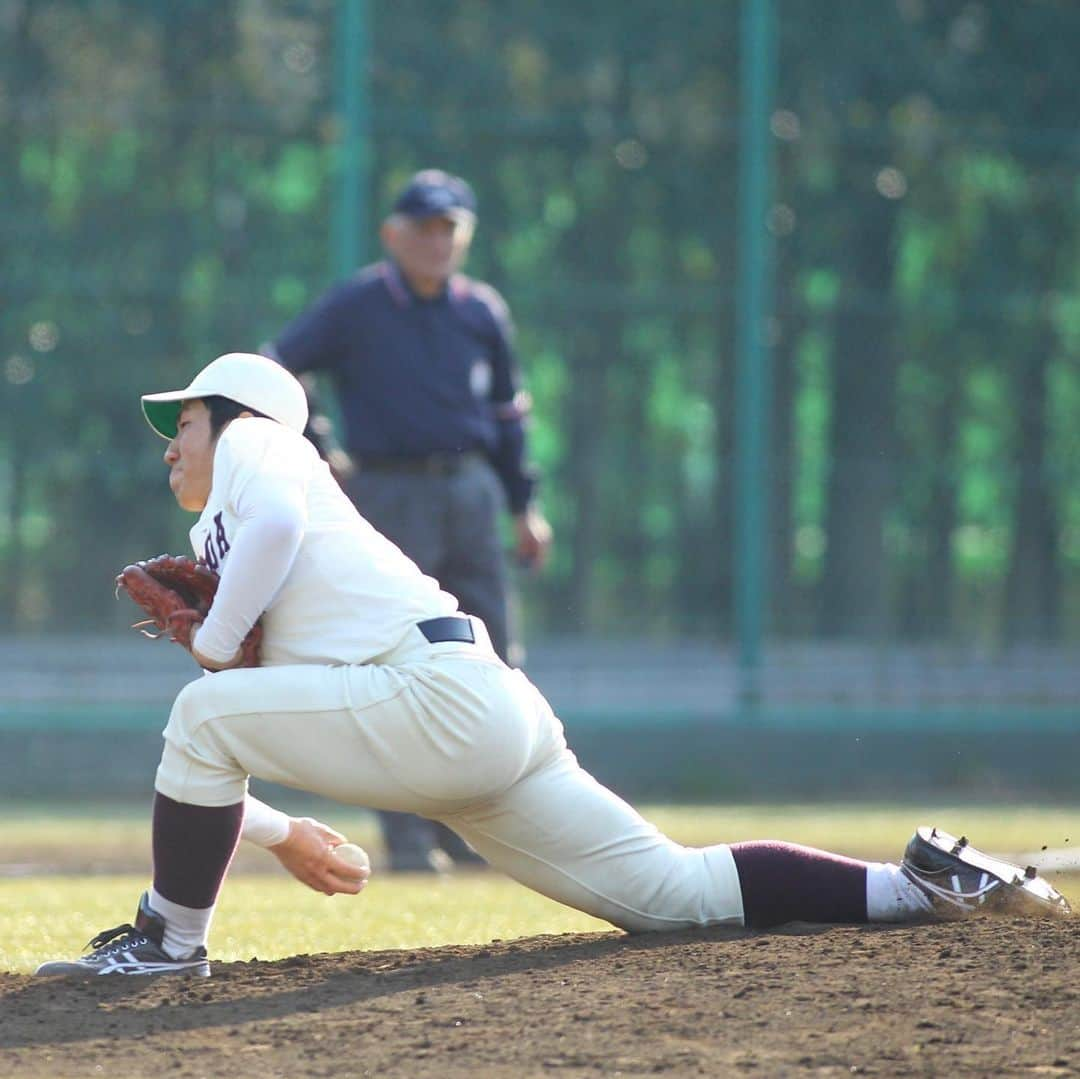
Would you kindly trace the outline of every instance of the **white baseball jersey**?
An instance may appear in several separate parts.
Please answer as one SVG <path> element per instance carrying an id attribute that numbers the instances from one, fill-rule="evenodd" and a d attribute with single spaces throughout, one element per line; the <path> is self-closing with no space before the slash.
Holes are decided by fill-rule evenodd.
<path id="1" fill-rule="evenodd" d="M 220 436 L 214 457 L 212 486 L 207 505 L 190 534 L 194 552 L 222 577 L 210 614 L 196 636 L 196 648 L 208 658 L 228 663 L 258 616 L 263 618 L 262 664 L 361 664 L 393 649 L 416 622 L 457 612 L 457 601 L 360 516 L 307 439 L 269 418 L 240 418 L 230 423 Z"/>

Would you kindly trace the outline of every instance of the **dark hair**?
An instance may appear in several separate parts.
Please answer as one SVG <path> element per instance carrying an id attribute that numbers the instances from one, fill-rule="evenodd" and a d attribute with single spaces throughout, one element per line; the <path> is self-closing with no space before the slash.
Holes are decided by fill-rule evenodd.
<path id="1" fill-rule="evenodd" d="M 266 418 L 264 414 L 253 408 L 221 395 L 212 395 L 201 399 L 209 413 L 211 438 L 216 439 L 225 425 L 243 412 L 249 412 L 254 416 Z"/>

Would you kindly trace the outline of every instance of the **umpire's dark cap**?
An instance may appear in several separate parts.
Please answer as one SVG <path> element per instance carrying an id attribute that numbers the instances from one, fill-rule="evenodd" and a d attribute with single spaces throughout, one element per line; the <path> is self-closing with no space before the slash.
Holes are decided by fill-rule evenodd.
<path id="1" fill-rule="evenodd" d="M 461 219 L 474 219 L 476 214 L 476 197 L 471 187 L 465 180 L 437 169 L 428 169 L 415 174 L 398 196 L 392 209 L 396 213 L 415 218 L 442 216 Z"/>

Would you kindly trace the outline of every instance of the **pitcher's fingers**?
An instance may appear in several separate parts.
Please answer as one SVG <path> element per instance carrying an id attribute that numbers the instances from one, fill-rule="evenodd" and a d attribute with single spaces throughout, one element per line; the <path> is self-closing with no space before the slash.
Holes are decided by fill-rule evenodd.
<path id="1" fill-rule="evenodd" d="M 337 892 L 349 894 L 357 894 L 366 886 L 371 874 L 370 868 L 353 865 L 339 858 L 330 852 L 327 870 L 327 876 Z"/>

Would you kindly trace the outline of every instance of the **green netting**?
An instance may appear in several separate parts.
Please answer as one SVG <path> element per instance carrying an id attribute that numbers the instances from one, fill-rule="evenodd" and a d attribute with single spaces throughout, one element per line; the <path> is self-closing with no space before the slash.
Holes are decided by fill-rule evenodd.
<path id="1" fill-rule="evenodd" d="M 108 585 L 118 564 L 182 544 L 188 521 L 172 506 L 156 440 L 139 415 L 138 393 L 183 381 L 218 352 L 259 347 L 339 273 L 344 251 L 376 256 L 378 224 L 393 191 L 415 168 L 435 164 L 468 176 L 482 208 L 470 270 L 494 282 L 511 303 L 535 408 L 533 443 L 558 540 L 550 572 L 523 585 L 528 632 L 729 635 L 732 623 L 733 468 L 740 5 L 734 2 L 351 0 L 361 35 L 340 2 L 90 2 L 9 4 L 0 20 L 0 216 L 3 308 L 0 335 L 0 628 L 17 632 L 121 625 Z M 769 324 L 775 395 L 771 436 L 769 586 L 772 636 L 940 641 L 987 647 L 1013 640 L 1071 642 L 1080 634 L 1080 319 L 1075 54 L 1080 12 L 1074 3 L 952 0 L 806 4 L 775 0 L 780 72 L 771 123 L 777 169 L 767 227 L 776 254 L 775 309 Z M 342 198 L 345 63 L 354 66 L 363 133 L 350 166 L 363 180 L 356 201 Z M 355 241 L 339 233 L 348 206 L 357 221 Z"/>

